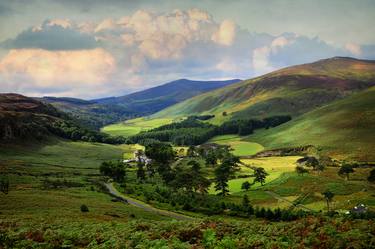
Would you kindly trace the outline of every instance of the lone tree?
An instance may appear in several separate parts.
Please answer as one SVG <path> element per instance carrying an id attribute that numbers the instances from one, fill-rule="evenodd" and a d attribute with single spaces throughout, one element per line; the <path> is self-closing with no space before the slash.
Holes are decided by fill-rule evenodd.
<path id="1" fill-rule="evenodd" d="M 326 201 L 327 205 L 328 213 L 330 210 L 330 203 L 332 202 L 334 195 L 334 193 L 330 192 L 332 191 L 327 190 L 321 194 L 324 196 L 324 197 Z"/>
<path id="2" fill-rule="evenodd" d="M 141 161 L 138 161 L 137 164 L 137 177 L 140 181 L 144 181 L 146 177 L 144 166 L 146 165 Z"/>
<path id="3" fill-rule="evenodd" d="M 375 183 L 375 169 L 372 169 L 370 172 L 370 174 L 367 179 L 369 182 L 374 183 Z"/>
<path id="4" fill-rule="evenodd" d="M 243 196 L 242 203 L 242 207 L 243 211 L 244 211 L 249 215 L 253 214 L 254 211 L 252 206 L 247 195 L 246 194 Z"/>
<path id="5" fill-rule="evenodd" d="M 349 180 L 349 177 L 350 173 L 354 173 L 354 170 L 352 165 L 348 164 L 344 164 L 343 167 L 342 165 L 338 172 L 338 175 L 343 176 L 345 176 L 346 180 Z"/>
<path id="6" fill-rule="evenodd" d="M 256 182 L 260 182 L 262 186 L 264 185 L 266 177 L 269 175 L 265 170 L 265 169 L 261 167 L 258 167 L 254 169 L 254 183 Z"/>
<path id="7" fill-rule="evenodd" d="M 218 158 L 217 155 L 214 150 L 211 149 L 207 151 L 205 157 L 205 162 L 207 166 L 213 166 L 217 165 Z"/>
<path id="8" fill-rule="evenodd" d="M 308 170 L 306 169 L 302 166 L 298 166 L 300 165 L 296 166 L 296 169 L 295 169 L 298 175 L 302 175 L 303 177 L 303 174 L 308 173 Z"/>
<path id="9" fill-rule="evenodd" d="M 247 191 L 249 190 L 252 184 L 247 181 L 246 181 L 242 183 L 241 189 L 243 189 Z"/>
<path id="10" fill-rule="evenodd" d="M 237 165 L 240 161 L 238 157 L 231 155 L 233 154 L 228 154 L 224 159 L 223 157 L 222 163 L 218 166 L 217 167 L 214 172 L 215 174 L 215 180 L 214 178 L 215 185 L 215 189 L 216 191 L 220 191 L 220 195 L 224 196 L 229 192 L 227 183 L 229 179 L 237 169 Z"/>

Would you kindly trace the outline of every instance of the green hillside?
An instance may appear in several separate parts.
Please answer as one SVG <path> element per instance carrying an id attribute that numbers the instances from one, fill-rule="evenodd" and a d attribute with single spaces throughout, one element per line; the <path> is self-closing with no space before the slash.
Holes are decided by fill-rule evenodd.
<path id="1" fill-rule="evenodd" d="M 261 118 L 267 116 L 288 114 L 293 116 L 297 116 L 336 100 L 343 98 L 353 93 L 367 88 L 375 84 L 375 61 L 359 60 L 351 58 L 337 57 L 329 59 L 321 60 L 313 63 L 295 66 L 279 70 L 263 76 L 248 80 L 223 88 L 197 96 L 182 102 L 153 115 L 155 118 L 184 116 L 200 114 L 214 114 L 217 116 L 211 121 L 218 123 L 231 117 L 254 117 Z M 222 116 L 225 111 L 228 115 Z"/>
<path id="2" fill-rule="evenodd" d="M 338 101 L 305 114 L 297 118 L 278 127 L 267 130 L 258 131 L 246 140 L 262 144 L 267 149 L 304 145 L 313 145 L 317 146 L 332 156 L 338 158 L 348 158 L 366 161 L 375 161 L 375 133 L 374 129 L 375 125 L 375 87 L 372 88 Z"/>

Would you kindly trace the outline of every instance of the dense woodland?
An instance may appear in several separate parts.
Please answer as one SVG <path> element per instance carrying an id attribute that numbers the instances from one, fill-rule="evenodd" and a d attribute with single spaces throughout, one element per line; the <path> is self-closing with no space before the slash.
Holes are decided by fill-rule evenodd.
<path id="1" fill-rule="evenodd" d="M 180 122 L 177 122 L 156 128 L 149 131 L 143 132 L 130 138 L 131 143 L 137 143 L 144 144 L 145 140 L 149 139 L 153 139 L 165 142 L 170 142 L 177 145 L 198 145 L 206 142 L 211 138 L 218 135 L 233 134 L 237 134 L 242 136 L 252 134 L 254 130 L 262 128 L 268 129 L 268 128 L 277 126 L 292 119 L 290 116 L 275 116 L 266 118 L 262 120 L 252 119 L 236 119 L 225 122 L 219 126 L 200 121 L 209 119 L 213 116 L 207 115 L 202 117 L 198 116 L 192 116 Z"/>

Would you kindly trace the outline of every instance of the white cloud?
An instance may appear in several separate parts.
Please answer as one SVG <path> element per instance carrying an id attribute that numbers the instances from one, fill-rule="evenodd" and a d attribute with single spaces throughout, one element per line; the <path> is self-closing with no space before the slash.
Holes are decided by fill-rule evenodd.
<path id="1" fill-rule="evenodd" d="M 267 73 L 273 70 L 275 70 L 275 68 L 269 58 L 271 54 L 276 54 L 279 50 L 288 45 L 292 44 L 294 41 L 294 39 L 288 39 L 284 36 L 279 36 L 272 40 L 270 44 L 268 45 L 256 48 L 253 52 L 252 63 L 254 70 L 258 75 L 261 74 Z"/>
<path id="2" fill-rule="evenodd" d="M 248 78 L 290 65 L 309 62 L 322 58 L 340 55 L 345 56 L 352 55 L 361 56 L 366 48 L 354 43 L 347 43 L 345 47 L 340 49 L 317 38 L 311 38 L 291 33 L 285 33 L 278 36 L 262 33 L 252 33 L 241 28 L 231 20 L 216 21 L 212 15 L 206 11 L 198 9 L 177 10 L 167 13 L 158 13 L 142 10 L 138 10 L 131 15 L 118 18 L 106 18 L 102 20 L 77 22 L 66 19 L 56 19 L 48 20 L 19 34 L 16 38 L 9 42 L 11 49 L 0 61 L 0 83 L 3 90 L 25 93 L 56 95 L 69 95 L 79 97 L 103 97 L 109 95 L 118 95 L 179 78 L 210 79 L 227 78 Z M 375 50 L 371 45 L 365 50 Z"/>
<path id="3" fill-rule="evenodd" d="M 236 24 L 232 21 L 228 20 L 224 20 L 221 24 L 218 30 L 213 34 L 212 39 L 215 42 L 219 44 L 227 46 L 231 46 L 232 45 L 236 35 Z"/>
<path id="4" fill-rule="evenodd" d="M 361 56 L 362 54 L 362 50 L 360 45 L 350 42 L 348 43 L 346 43 L 345 48 L 347 50 L 352 54 L 356 56 Z"/>
<path id="5" fill-rule="evenodd" d="M 11 84 L 18 89 L 24 89 L 35 88 L 44 92 L 49 89 L 53 93 L 59 95 L 59 92 L 78 90 L 75 95 L 79 94 L 87 96 L 95 95 L 95 93 L 84 92 L 91 88 L 96 92 L 98 86 L 103 86 L 109 80 L 109 76 L 115 71 L 116 63 L 111 54 L 100 48 L 99 49 L 74 51 L 50 51 L 39 49 L 23 49 L 11 50 L 0 62 L 0 73 L 3 78 L 2 80 Z"/>

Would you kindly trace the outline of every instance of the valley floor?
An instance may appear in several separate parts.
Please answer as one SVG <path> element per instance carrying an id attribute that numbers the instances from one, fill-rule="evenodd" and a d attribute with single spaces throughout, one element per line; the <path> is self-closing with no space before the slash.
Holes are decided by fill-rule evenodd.
<path id="1" fill-rule="evenodd" d="M 117 146 L 96 143 L 74 142 L 59 140 L 52 140 L 47 144 L 5 146 L 0 148 L 0 174 L 9 176 L 10 190 L 8 194 L 0 193 L 0 248 L 55 248 L 59 247 L 74 248 L 117 248 L 121 247 L 130 248 L 302 248 L 367 248 L 375 245 L 375 231 L 372 221 L 346 219 L 342 217 L 334 218 L 318 215 L 289 222 L 271 222 L 253 218 L 235 218 L 228 216 L 207 216 L 200 214 L 193 214 L 194 220 L 175 220 L 191 213 L 169 205 L 150 200 L 138 192 L 126 195 L 142 201 L 151 209 L 164 209 L 163 214 L 117 201 L 107 193 L 100 183 L 99 167 L 101 162 L 132 157 L 134 150 L 141 148 L 136 145 L 121 145 Z M 299 157 L 277 157 L 242 159 L 243 164 L 235 179 L 230 180 L 229 185 L 231 194 L 222 200 L 240 203 L 245 193 L 249 197 L 251 205 L 270 208 L 288 208 L 294 200 L 301 198 L 305 192 L 313 193 L 300 202 L 304 207 L 315 211 L 325 210 L 326 206 L 320 193 L 328 188 L 336 194 L 333 204 L 336 210 L 346 210 L 361 202 L 375 208 L 375 187 L 363 181 L 369 169 L 357 169 L 348 182 L 337 175 L 337 168 L 329 168 L 320 174 L 312 173 L 301 176 L 294 173 L 295 162 Z M 270 173 L 264 186 L 256 184 L 248 191 L 241 190 L 242 181 L 252 181 L 249 167 L 255 165 L 263 167 Z M 89 212 L 80 212 L 81 205 L 87 205 Z M 130 171 L 128 177 L 130 182 L 134 177 L 134 171 Z M 142 184 L 138 188 L 150 189 L 150 185 Z M 128 187 L 115 186 L 120 190 L 126 192 Z M 206 168 L 207 174 L 212 174 L 212 168 Z M 211 188 L 211 195 L 216 192 Z M 177 218 L 173 212 L 179 213 Z"/>

